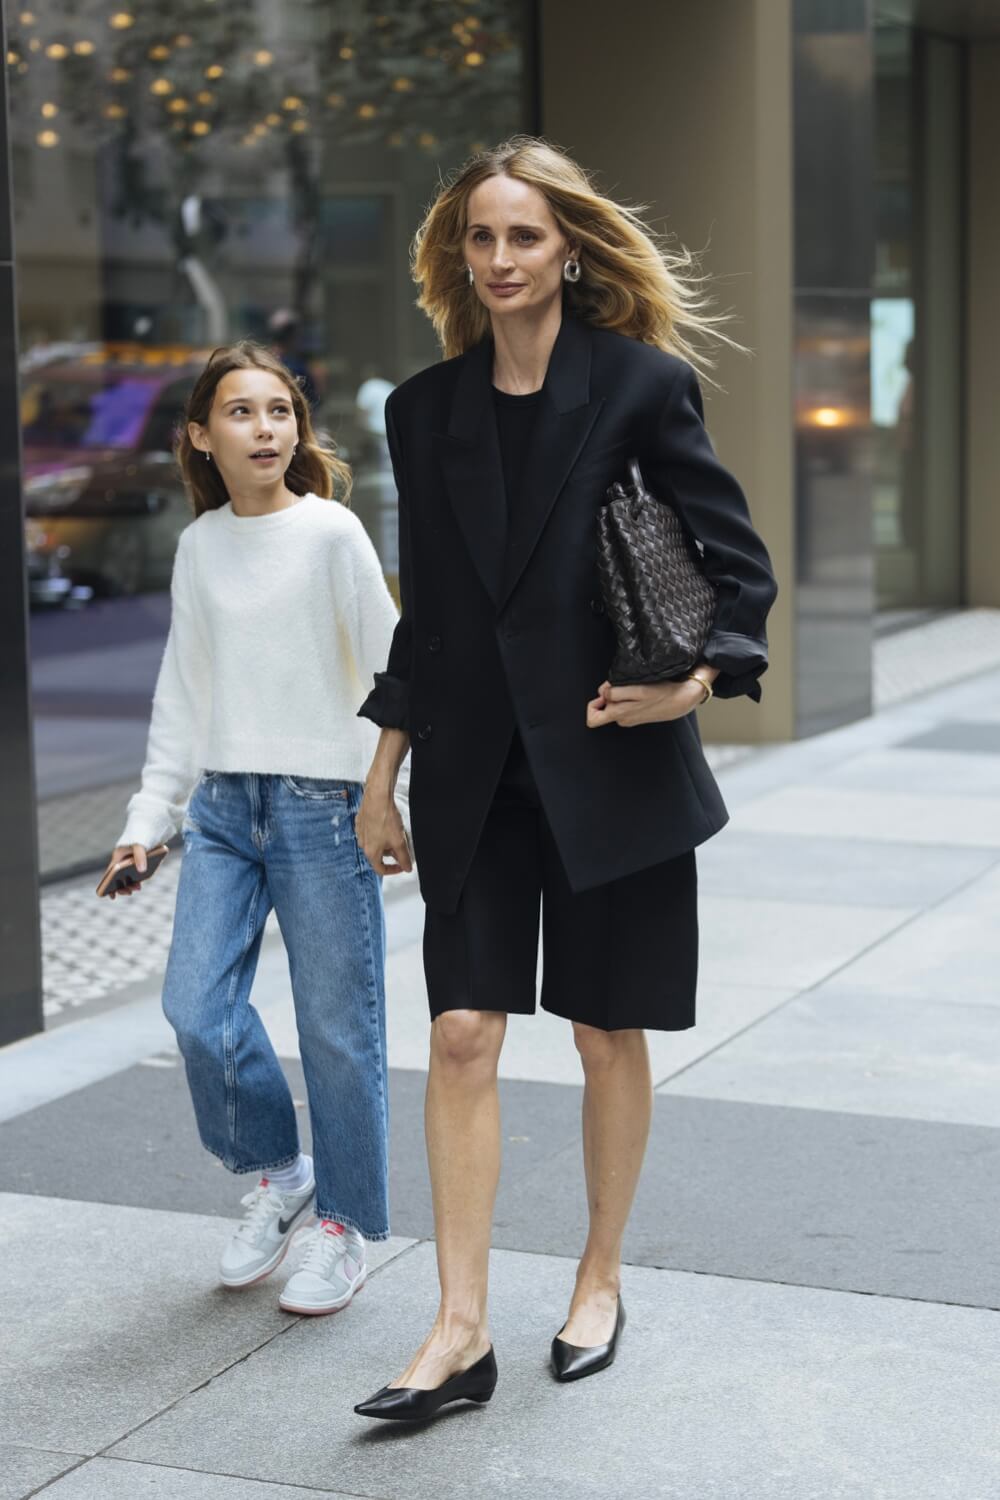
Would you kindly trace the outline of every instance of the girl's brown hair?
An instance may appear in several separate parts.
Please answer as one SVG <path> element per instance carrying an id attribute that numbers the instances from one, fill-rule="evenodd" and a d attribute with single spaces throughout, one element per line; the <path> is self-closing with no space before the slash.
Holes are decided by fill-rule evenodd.
<path id="1" fill-rule="evenodd" d="M 340 489 L 340 499 L 347 504 L 353 480 L 349 465 L 337 457 L 332 445 L 320 440 L 313 428 L 309 406 L 294 376 L 273 351 L 251 339 L 214 349 L 196 382 L 188 402 L 175 452 L 195 515 L 226 505 L 230 497 L 216 463 L 206 462 L 204 454 L 194 447 L 187 427 L 190 422 L 206 428 L 219 382 L 233 370 L 258 369 L 270 372 L 283 381 L 290 395 L 298 431 L 297 448 L 283 478 L 289 490 L 298 495 L 311 493 L 328 500 Z"/>
<path id="2" fill-rule="evenodd" d="M 565 309 L 597 326 L 612 329 L 681 356 L 703 371 L 713 363 L 702 347 L 706 336 L 739 348 L 720 328 L 727 316 L 710 312 L 703 278 L 690 251 L 670 249 L 642 217 L 643 208 L 619 203 L 598 191 L 588 174 L 560 148 L 538 137 L 517 136 L 489 150 L 479 152 L 444 181 L 418 229 L 412 245 L 412 277 L 421 290 L 417 302 L 432 320 L 445 357 L 461 354 L 488 335 L 489 313 L 467 280 L 464 247 L 470 193 L 485 180 L 504 173 L 541 191 L 562 234 L 579 249 L 580 281 L 564 285 Z"/>

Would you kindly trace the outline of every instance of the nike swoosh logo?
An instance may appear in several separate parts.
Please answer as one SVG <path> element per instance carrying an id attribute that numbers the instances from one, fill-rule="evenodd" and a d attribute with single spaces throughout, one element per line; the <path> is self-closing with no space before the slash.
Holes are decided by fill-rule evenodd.
<path id="1" fill-rule="evenodd" d="M 301 1215 L 311 1206 L 312 1198 L 310 1197 L 300 1208 L 297 1212 L 287 1219 L 279 1218 L 278 1225 L 278 1229 L 280 1234 L 284 1235 Z"/>

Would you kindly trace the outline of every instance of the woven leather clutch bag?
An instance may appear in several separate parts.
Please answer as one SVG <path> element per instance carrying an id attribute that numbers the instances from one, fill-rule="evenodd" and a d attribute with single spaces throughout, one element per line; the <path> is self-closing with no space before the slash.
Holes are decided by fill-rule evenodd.
<path id="1" fill-rule="evenodd" d="M 660 682 L 684 676 L 700 660 L 716 609 L 716 588 L 705 576 L 698 547 L 671 506 L 646 491 L 637 459 L 628 460 L 631 485 L 614 482 L 598 515 L 598 568 L 606 611 L 615 632 L 617 647 L 607 679 L 614 685 Z"/>

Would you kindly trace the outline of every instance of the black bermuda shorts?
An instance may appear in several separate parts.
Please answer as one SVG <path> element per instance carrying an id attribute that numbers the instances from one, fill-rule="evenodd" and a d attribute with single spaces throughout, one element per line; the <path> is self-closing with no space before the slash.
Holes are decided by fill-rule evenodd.
<path id="1" fill-rule="evenodd" d="M 578 894 L 572 893 L 519 736 L 515 735 L 455 914 L 425 911 L 423 955 L 431 1018 L 449 1010 L 470 1009 L 532 1015 L 535 1011 L 540 911 L 543 960 L 541 1008 L 561 1017 L 607 1031 L 630 1028 L 674 1031 L 694 1026 L 698 952 L 697 880 L 694 850 L 637 873 Z"/>

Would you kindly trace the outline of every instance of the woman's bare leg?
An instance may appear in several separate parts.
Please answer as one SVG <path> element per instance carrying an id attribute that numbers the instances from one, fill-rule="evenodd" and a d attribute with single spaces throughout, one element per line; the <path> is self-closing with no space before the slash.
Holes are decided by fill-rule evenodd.
<path id="1" fill-rule="evenodd" d="M 570 1343 L 585 1348 L 606 1342 L 613 1331 L 620 1280 L 621 1244 L 642 1166 L 652 1114 L 652 1083 L 645 1034 L 640 1030 L 603 1031 L 574 1022 L 574 1038 L 583 1062 L 585 1078 L 582 1116 L 584 1161 L 589 1209 L 589 1235 L 578 1267 L 569 1316 L 560 1336 Z"/>
<path id="2" fill-rule="evenodd" d="M 425 1114 L 425 1127 L 433 1200 L 441 1300 L 433 1328 L 405 1371 L 392 1385 L 431 1390 L 479 1359 L 490 1347 L 487 1308 L 489 1246 L 500 1164 L 500 1137 L 497 1067 L 507 1025 L 505 1013 L 462 1010 L 445 1012 L 433 1021 Z"/>

